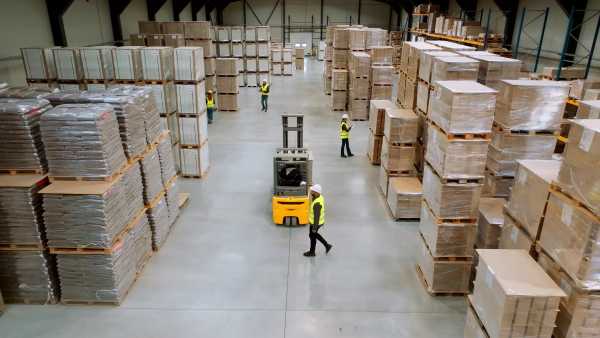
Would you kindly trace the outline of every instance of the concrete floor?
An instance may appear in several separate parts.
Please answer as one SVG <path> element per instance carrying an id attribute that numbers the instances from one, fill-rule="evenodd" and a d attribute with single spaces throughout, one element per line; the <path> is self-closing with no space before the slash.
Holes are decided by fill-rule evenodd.
<path id="1" fill-rule="evenodd" d="M 307 58 L 306 70 L 297 70 L 293 77 L 273 77 L 268 113 L 261 112 L 258 88 L 240 88 L 240 113 L 216 113 L 215 124 L 209 126 L 211 171 L 204 180 L 180 180 L 181 191 L 192 193 L 189 201 L 161 251 L 155 254 L 120 308 L 9 305 L 0 320 L 0 337 L 315 337 L 462 337 L 466 311 L 465 298 L 432 298 L 426 292 L 415 270 L 419 223 L 394 222 L 378 186 L 379 167 L 371 165 L 366 155 L 368 122 L 357 122 L 349 141 L 356 157 L 344 159 L 339 157 L 339 124 L 341 113 L 329 110 L 329 96 L 323 95 L 322 62 Z M 327 225 L 320 232 L 334 247 L 326 256 L 323 246 L 318 243 L 316 258 L 302 257 L 309 246 L 307 227 L 288 228 L 274 225 L 271 220 L 272 158 L 275 148 L 281 146 L 281 112 L 301 112 L 305 114 L 305 146 L 315 152 L 314 181 L 322 185 L 327 203 Z"/>

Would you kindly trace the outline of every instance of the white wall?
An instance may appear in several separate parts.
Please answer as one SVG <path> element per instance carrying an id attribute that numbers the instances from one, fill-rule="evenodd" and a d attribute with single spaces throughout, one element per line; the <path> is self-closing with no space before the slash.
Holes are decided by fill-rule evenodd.
<path id="1" fill-rule="evenodd" d="M 174 20 L 173 11 L 173 7 L 172 0 L 167 0 L 164 4 L 155 15 L 156 19 L 156 21 L 172 21 Z"/>
<path id="2" fill-rule="evenodd" d="M 490 33 L 504 34 L 504 31 L 506 19 L 502 13 L 493 0 L 478 0 L 477 5 L 477 9 L 478 15 L 476 16 L 476 20 L 479 20 L 481 16 L 480 13 L 483 8 L 483 16 L 481 19 L 481 25 L 486 26 L 488 22 L 488 14 L 490 14 L 490 24 L 489 29 Z M 554 1 L 556 0 L 547 0 L 547 2 Z M 489 9 L 491 9 L 491 14 L 489 13 Z"/>
<path id="3" fill-rule="evenodd" d="M 96 44 L 113 41 L 112 30 L 108 0 L 91 0 L 87 2 L 84 0 L 76 0 L 69 8 L 63 16 L 64 28 L 68 46 L 86 46 L 92 44 Z"/>
<path id="4" fill-rule="evenodd" d="M 148 13 L 147 9 L 146 0 L 133 0 L 130 4 L 123 12 L 120 17 L 121 25 L 124 39 L 129 39 L 129 35 L 132 34 L 138 33 L 139 31 L 138 21 L 148 21 Z"/>
<path id="5" fill-rule="evenodd" d="M 180 17 L 180 21 L 190 21 L 192 20 L 191 1 L 188 4 L 182 11 L 179 15 Z M 203 21 L 203 19 L 199 20 L 202 21 Z"/>

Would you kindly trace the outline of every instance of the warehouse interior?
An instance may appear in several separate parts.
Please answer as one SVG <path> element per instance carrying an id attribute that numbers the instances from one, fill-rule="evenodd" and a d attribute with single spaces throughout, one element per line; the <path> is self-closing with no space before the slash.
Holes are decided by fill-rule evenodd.
<path id="1" fill-rule="evenodd" d="M 600 268 L 597 264 L 600 217 L 597 164 L 600 157 L 600 84 L 600 62 L 595 52 L 600 24 L 600 0 L 577 1 L 501 0 L 404 1 L 400 0 L 251 0 L 233 1 L 161 0 L 25 0 L 5 5 L 0 17 L 0 129 L 0 147 L 0 295 L 0 337 L 191 337 L 599 337 Z M 273 162 L 288 152 L 282 149 L 282 114 L 302 114 L 303 145 L 298 147 L 294 125 L 289 136 L 293 162 L 305 154 L 310 168 L 299 189 L 309 197 L 318 184 L 327 203 L 325 223 L 318 231 L 333 246 L 330 252 L 318 241 L 314 258 L 302 254 L 309 250 L 311 225 L 275 222 L 277 175 Z M 76 81 L 60 79 L 59 48 L 38 46 L 63 46 L 85 58 L 84 50 L 109 47 L 117 61 L 116 50 L 137 46 L 159 54 L 156 78 L 149 77 L 145 60 L 137 78 L 118 77 L 115 62 L 112 77 L 88 78 L 87 67 Z M 78 131 L 63 126 L 98 126 L 98 139 L 93 142 L 109 164 L 115 156 L 102 121 L 110 119 L 121 165 L 110 175 L 75 174 L 79 168 L 69 168 L 67 158 L 85 166 L 86 150 L 71 158 L 64 149 Z M 16 111 L 24 122 L 39 114 L 39 135 L 28 129 L 29 138 L 43 141 L 48 162 L 43 170 L 11 166 L 17 141 L 8 140 Z M 128 196 L 115 211 L 123 228 L 114 239 L 108 228 L 100 230 L 104 245 L 85 244 L 85 230 L 51 229 L 75 214 L 82 214 L 81 223 L 104 217 L 109 225 L 113 190 Z M 40 244 L 16 240 L 19 236 L 16 189 L 30 188 L 45 201 L 26 200 L 25 207 L 42 212 Z M 174 44 L 151 45 L 149 27 L 161 27 L 166 40 L 165 24 L 178 22 L 188 35 L 187 22 L 204 22 L 212 36 L 183 36 Z M 38 48 L 55 56 L 59 78 L 34 79 L 26 50 Z M 349 141 L 354 157 L 339 153 L 343 121 L 351 127 Z M 86 215 L 90 195 L 104 198 L 102 206 Z M 214 118 L 206 113 L 210 89 L 216 99 Z M 123 263 L 126 250 L 130 243 L 136 244 L 135 259 Z M 476 37 L 461 36 L 460 27 L 479 27 Z M 265 82 L 269 84 L 268 110 L 260 108 Z M 43 268 L 24 259 L 28 253 L 38 253 Z M 446 31 L 448 19 L 461 23 L 453 34 Z M 184 67 L 179 51 L 198 59 Z M 193 105 L 183 98 L 182 90 L 193 91 Z M 45 301 L 20 295 L 45 294 Z M 131 42 L 143 33 L 145 45 Z M 247 48 L 254 43 L 258 54 L 250 55 Z M 260 60 L 267 60 L 268 70 L 261 69 Z M 169 226 L 159 230 L 162 216 Z M 255 30 L 257 39 L 243 38 Z M 43 275 L 24 276 L 43 269 Z M 268 42 L 267 55 L 259 49 Z M 158 187 L 148 177 L 156 174 Z M 443 35 L 432 20 L 442 24 Z M 299 196 L 282 194 L 291 201 Z"/>

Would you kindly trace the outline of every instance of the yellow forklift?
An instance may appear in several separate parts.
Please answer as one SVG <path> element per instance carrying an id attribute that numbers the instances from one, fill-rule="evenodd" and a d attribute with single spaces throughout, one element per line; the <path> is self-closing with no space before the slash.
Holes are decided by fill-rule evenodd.
<path id="1" fill-rule="evenodd" d="M 304 225 L 308 223 L 310 204 L 310 200 L 309 187 L 312 182 L 312 159 L 308 150 L 303 147 L 303 114 L 292 114 L 282 113 L 283 135 L 283 148 L 278 148 L 274 156 L 274 194 L 272 202 L 273 218 L 274 223 L 280 225 L 293 226 Z M 289 147 L 288 136 L 288 132 L 296 132 L 296 148 Z M 295 125 L 290 124 L 295 120 Z"/>

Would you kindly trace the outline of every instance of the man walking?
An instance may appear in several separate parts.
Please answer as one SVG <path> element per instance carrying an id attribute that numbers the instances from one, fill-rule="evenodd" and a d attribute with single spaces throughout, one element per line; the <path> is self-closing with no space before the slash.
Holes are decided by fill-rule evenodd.
<path id="1" fill-rule="evenodd" d="M 342 158 L 346 158 L 347 157 L 344 153 L 344 148 L 345 146 L 348 156 L 355 156 L 351 152 L 349 145 L 349 134 L 350 130 L 354 127 L 354 123 L 350 126 L 347 125 L 348 118 L 348 114 L 343 114 L 340 129 L 340 136 L 342 140 L 341 152 L 341 156 Z"/>
<path id="2" fill-rule="evenodd" d="M 304 256 L 311 257 L 315 256 L 316 239 L 318 240 L 325 246 L 327 254 L 331 249 L 332 245 L 327 243 L 327 242 L 318 232 L 319 228 L 324 225 L 325 213 L 324 199 L 322 195 L 322 188 L 318 183 L 309 188 L 313 199 L 310 208 L 309 221 L 310 225 L 309 230 L 310 246 L 310 250 L 304 254 Z"/>
<path id="3" fill-rule="evenodd" d="M 207 111 L 208 123 L 211 124 L 213 123 L 213 115 L 215 107 L 215 103 L 213 95 L 213 92 L 209 90 L 207 93 L 206 102 Z"/>
<path id="4" fill-rule="evenodd" d="M 259 91 L 261 92 L 261 101 L 262 107 L 261 111 L 267 112 L 268 104 L 268 98 L 270 87 L 270 85 L 268 84 L 266 79 L 263 79 L 263 81 L 261 87 Z"/>

